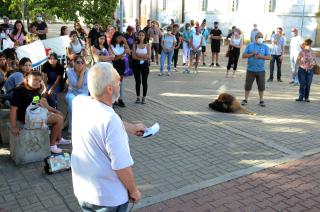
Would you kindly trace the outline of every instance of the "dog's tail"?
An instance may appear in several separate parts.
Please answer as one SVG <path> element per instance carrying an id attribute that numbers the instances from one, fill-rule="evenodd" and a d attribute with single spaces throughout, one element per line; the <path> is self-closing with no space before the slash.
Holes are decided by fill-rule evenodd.
<path id="1" fill-rule="evenodd" d="M 255 115 L 256 115 L 256 113 L 248 110 L 242 107 L 241 106 L 238 112 L 238 113 L 242 114 Z"/>

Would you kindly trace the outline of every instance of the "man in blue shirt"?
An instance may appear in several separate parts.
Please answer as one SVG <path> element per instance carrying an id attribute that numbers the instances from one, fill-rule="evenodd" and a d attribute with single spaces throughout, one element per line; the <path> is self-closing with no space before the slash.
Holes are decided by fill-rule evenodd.
<path id="1" fill-rule="evenodd" d="M 203 37 L 202 48 L 202 56 L 203 66 L 206 66 L 205 62 L 205 58 L 206 54 L 205 55 L 206 50 L 207 40 L 209 33 L 206 27 L 206 22 L 203 22 L 201 25 L 201 33 Z"/>
<path id="2" fill-rule="evenodd" d="M 260 106 L 265 107 L 265 104 L 263 99 L 263 95 L 265 88 L 265 60 L 269 60 L 271 59 L 269 47 L 267 45 L 263 44 L 263 34 L 259 31 L 255 37 L 255 42 L 250 43 L 246 48 L 243 53 L 242 58 L 248 58 L 247 67 L 246 79 L 245 84 L 245 98 L 242 102 L 241 105 L 246 105 L 248 102 L 249 93 L 250 93 L 254 80 L 256 79 L 258 87 L 259 95 L 260 99 L 259 104 Z"/>

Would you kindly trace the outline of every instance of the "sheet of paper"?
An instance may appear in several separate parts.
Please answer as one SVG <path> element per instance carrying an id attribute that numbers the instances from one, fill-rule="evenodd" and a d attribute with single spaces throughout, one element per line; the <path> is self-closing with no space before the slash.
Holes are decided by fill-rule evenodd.
<path id="1" fill-rule="evenodd" d="M 149 128 L 146 129 L 142 137 L 146 138 L 149 137 L 150 137 L 156 134 L 160 129 L 160 127 L 158 123 L 155 123 L 154 125 Z"/>

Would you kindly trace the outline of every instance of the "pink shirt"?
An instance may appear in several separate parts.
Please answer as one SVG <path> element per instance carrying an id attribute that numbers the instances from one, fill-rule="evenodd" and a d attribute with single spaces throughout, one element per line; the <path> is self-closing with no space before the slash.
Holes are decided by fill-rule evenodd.
<path id="1" fill-rule="evenodd" d="M 21 33 L 17 33 L 19 34 L 13 36 L 13 39 L 16 41 L 18 41 L 19 45 L 20 46 L 24 45 L 24 43 L 26 39 L 26 38 L 22 32 Z"/>
<path id="2" fill-rule="evenodd" d="M 306 70 L 312 69 L 316 62 L 316 58 L 314 52 L 310 49 L 308 50 L 303 50 L 299 53 L 298 58 L 299 63 L 300 67 Z"/>

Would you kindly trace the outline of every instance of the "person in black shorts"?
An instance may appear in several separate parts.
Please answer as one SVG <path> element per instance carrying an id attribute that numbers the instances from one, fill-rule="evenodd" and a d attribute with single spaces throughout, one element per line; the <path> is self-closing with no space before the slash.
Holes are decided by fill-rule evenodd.
<path id="1" fill-rule="evenodd" d="M 217 67 L 221 67 L 220 66 L 218 62 L 220 49 L 220 41 L 222 36 L 222 32 L 221 31 L 218 27 L 219 23 L 218 22 L 214 22 L 214 29 L 212 29 L 210 33 L 211 43 L 212 58 L 212 62 L 210 66 L 211 67 L 215 66 L 214 65 L 214 58 L 216 60 L 216 64 L 215 64 Z"/>

